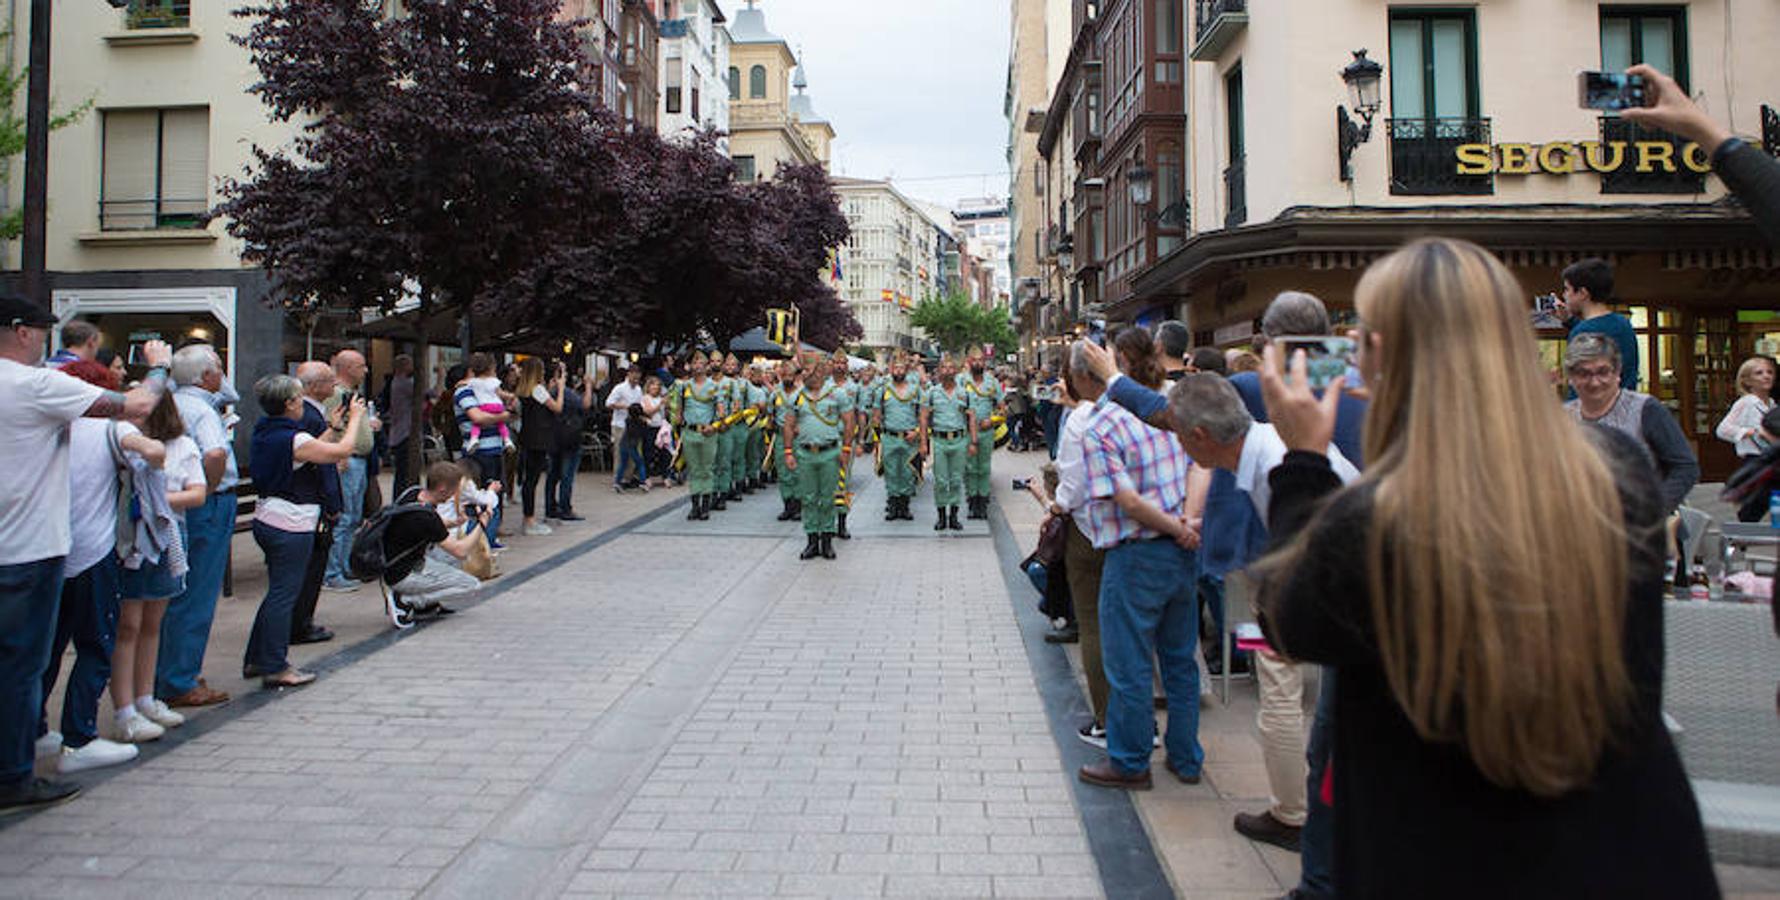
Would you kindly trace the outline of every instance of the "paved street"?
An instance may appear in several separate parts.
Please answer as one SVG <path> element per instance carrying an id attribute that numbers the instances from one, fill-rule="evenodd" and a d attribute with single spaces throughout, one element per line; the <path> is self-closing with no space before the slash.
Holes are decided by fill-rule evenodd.
<path id="1" fill-rule="evenodd" d="M 96 783 L 77 801 L 0 830 L 0 892 L 10 896 L 505 896 L 645 894 L 895 896 L 1100 896 L 1102 887 L 987 526 L 936 537 L 924 520 L 892 528 L 877 520 L 882 488 L 864 476 L 853 542 L 841 542 L 839 562 L 798 562 L 799 529 L 773 521 L 777 499 L 760 494 L 705 523 L 684 522 L 679 504 L 595 540 L 546 573 L 515 584 L 454 618 L 332 668 L 316 685 L 218 716 L 206 731 Z"/>

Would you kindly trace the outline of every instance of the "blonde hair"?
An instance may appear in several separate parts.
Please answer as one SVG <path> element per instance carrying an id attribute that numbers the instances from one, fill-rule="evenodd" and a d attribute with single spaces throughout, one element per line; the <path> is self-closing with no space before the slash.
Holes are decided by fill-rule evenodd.
<path id="1" fill-rule="evenodd" d="M 1737 372 L 1736 383 L 1740 392 L 1747 393 L 1751 391 L 1749 384 L 1758 366 L 1766 365 L 1771 369 L 1776 369 L 1776 365 L 1774 360 L 1764 356 L 1755 356 L 1744 361 L 1740 366 Z"/>
<path id="2" fill-rule="evenodd" d="M 535 357 L 530 357 L 520 362 L 520 373 L 516 387 L 515 394 L 522 398 L 530 397 L 536 388 L 545 382 L 545 367 L 542 359 Z"/>
<path id="3" fill-rule="evenodd" d="M 1367 559 L 1371 611 L 1383 670 L 1397 702 L 1424 741 L 1458 743 L 1487 780 L 1500 786 L 1553 797 L 1587 784 L 1630 706 L 1632 685 L 1623 655 L 1629 552 L 1621 505 L 1608 461 L 1554 398 L 1522 306 L 1522 289 L 1503 264 L 1475 244 L 1423 239 L 1373 264 L 1357 287 L 1357 308 L 1368 329 L 1382 339 L 1365 433 L 1366 483 L 1376 486 Z M 1289 566 L 1308 543 L 1302 536 L 1267 567 Z"/>
<path id="4" fill-rule="evenodd" d="M 1262 365 L 1261 359 L 1252 352 L 1245 350 L 1232 350 L 1227 353 L 1227 362 L 1229 373 L 1233 374 L 1244 372 L 1259 371 Z"/>

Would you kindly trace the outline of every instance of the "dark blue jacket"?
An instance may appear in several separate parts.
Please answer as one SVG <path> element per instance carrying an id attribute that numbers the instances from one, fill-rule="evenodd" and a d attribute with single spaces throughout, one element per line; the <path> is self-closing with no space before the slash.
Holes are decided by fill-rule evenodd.
<path id="1" fill-rule="evenodd" d="M 334 510 L 339 510 L 337 471 L 331 466 L 308 465 L 298 468 L 294 465 L 293 439 L 298 432 L 305 430 L 299 421 L 284 417 L 264 417 L 255 424 L 251 442 L 250 471 L 256 491 L 263 497 L 276 497 L 293 503 L 321 505 L 325 512 L 328 508 L 325 480 L 332 475 L 336 500 Z"/>
<path id="2" fill-rule="evenodd" d="M 319 470 L 322 494 L 321 504 L 323 513 L 330 518 L 340 515 L 344 507 L 343 496 L 338 470 L 334 466 L 324 465 L 309 467 Z M 323 413 L 306 399 L 303 404 L 303 417 L 300 424 L 303 431 L 319 439 L 330 427 Z"/>

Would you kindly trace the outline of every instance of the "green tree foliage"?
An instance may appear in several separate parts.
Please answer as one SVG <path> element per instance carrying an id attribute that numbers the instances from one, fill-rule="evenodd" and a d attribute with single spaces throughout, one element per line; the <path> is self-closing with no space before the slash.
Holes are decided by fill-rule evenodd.
<path id="1" fill-rule="evenodd" d="M 919 304 L 911 315 L 911 324 L 922 329 L 946 352 L 961 352 L 969 347 L 992 343 L 1000 352 L 1008 352 L 1017 346 L 1018 338 L 1004 311 L 981 307 L 962 292 L 942 299 L 926 300 Z"/>

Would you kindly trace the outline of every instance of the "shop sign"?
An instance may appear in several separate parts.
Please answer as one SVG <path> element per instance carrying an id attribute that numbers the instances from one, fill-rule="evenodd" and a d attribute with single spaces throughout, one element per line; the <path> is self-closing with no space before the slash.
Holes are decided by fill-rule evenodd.
<path id="1" fill-rule="evenodd" d="M 1483 144 L 1477 143 L 1459 145 L 1454 150 L 1457 175 L 1513 175 L 1593 173 L 1604 174 L 1630 170 L 1640 173 L 1663 172 L 1673 174 L 1683 170 L 1703 174 L 1710 172 L 1710 158 L 1696 142 L 1679 146 L 1665 141 L 1608 141 L 1590 140 L 1575 142 L 1560 141 L 1542 144 L 1518 143 Z"/>
<path id="2" fill-rule="evenodd" d="M 1214 343 L 1219 346 L 1249 342 L 1254 336 L 1253 321 L 1243 321 L 1217 328 L 1214 333 Z"/>

